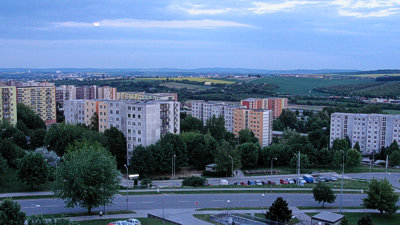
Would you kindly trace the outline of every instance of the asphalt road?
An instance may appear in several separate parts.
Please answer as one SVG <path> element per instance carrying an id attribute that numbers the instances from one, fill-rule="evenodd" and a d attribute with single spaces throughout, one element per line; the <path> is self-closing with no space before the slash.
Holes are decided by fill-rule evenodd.
<path id="1" fill-rule="evenodd" d="M 161 209 L 164 207 L 167 209 L 179 209 L 202 208 L 225 207 L 261 207 L 270 206 L 277 197 L 282 196 L 292 206 L 312 206 L 316 207 L 321 206 L 312 198 L 312 194 L 289 193 L 281 194 L 272 194 L 266 193 L 263 197 L 261 193 L 253 194 L 241 193 L 239 194 L 176 194 L 154 195 L 147 195 L 129 196 L 128 206 L 130 210 L 140 210 Z M 21 206 L 21 210 L 27 213 L 27 215 L 40 214 L 70 213 L 73 212 L 83 212 L 86 210 L 79 207 L 71 208 L 66 208 L 64 202 L 58 199 L 35 199 L 31 200 L 17 200 Z M 343 194 L 343 206 L 347 207 L 356 206 L 360 206 L 365 195 L 363 194 Z M 114 200 L 112 205 L 106 207 L 106 210 L 126 210 L 126 196 L 117 196 Z M 339 206 L 340 202 L 340 195 L 338 195 L 335 204 L 325 204 L 328 206 Z M 230 199 L 230 203 L 226 202 Z M 198 201 L 198 206 L 195 205 Z"/>

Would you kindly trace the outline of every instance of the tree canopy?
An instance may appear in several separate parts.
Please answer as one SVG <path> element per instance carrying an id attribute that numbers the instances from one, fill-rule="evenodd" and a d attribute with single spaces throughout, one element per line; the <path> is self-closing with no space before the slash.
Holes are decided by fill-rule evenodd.
<path id="1" fill-rule="evenodd" d="M 266 219 L 273 221 L 286 223 L 286 222 L 290 220 L 292 216 L 292 210 L 289 209 L 288 204 L 282 197 L 278 197 L 272 204 L 267 213 L 266 214 Z"/>
<path id="2" fill-rule="evenodd" d="M 115 158 L 111 155 L 109 151 L 97 143 L 91 144 L 87 142 L 81 142 L 69 147 L 63 158 L 63 160 L 58 167 L 56 179 L 53 188 L 56 196 L 64 200 L 68 208 L 69 207 L 80 206 L 86 208 L 90 214 L 92 208 L 107 204 L 111 204 L 113 195 L 119 192 L 119 181 L 118 176 L 120 175 L 116 165 Z"/>
<path id="3" fill-rule="evenodd" d="M 9 199 L 5 199 L 0 205 L 0 224 L 9 225 L 24 225 L 26 216 L 25 213 L 20 211 L 21 208 L 19 204 Z"/>
<path id="4" fill-rule="evenodd" d="M 117 163 L 117 167 L 120 169 L 124 167 L 125 164 L 127 164 L 127 143 L 125 135 L 119 130 L 114 127 L 110 127 L 112 128 L 107 129 L 104 131 L 104 135 L 106 138 L 106 146 L 107 148 L 116 159 Z"/>
<path id="5" fill-rule="evenodd" d="M 396 204 L 400 197 L 395 193 L 393 188 L 391 184 L 386 179 L 380 180 L 373 179 L 369 185 L 367 192 L 367 197 L 363 199 L 364 206 L 369 209 L 378 209 L 382 215 L 383 211 L 384 212 L 391 214 L 395 213 L 398 207 L 397 208 Z"/>
<path id="6" fill-rule="evenodd" d="M 325 184 L 323 183 L 317 183 L 317 184 L 313 189 L 313 196 L 316 202 L 321 203 L 322 201 L 322 208 L 326 202 L 329 203 L 334 203 L 336 198 L 331 188 Z"/>
<path id="7" fill-rule="evenodd" d="M 49 169 L 47 163 L 43 157 L 43 156 L 37 153 L 34 153 L 30 152 L 30 153 L 26 155 L 20 160 L 18 168 L 18 176 L 21 181 L 27 185 L 31 186 L 31 190 L 35 186 L 37 186 L 46 183 L 49 173 Z"/>

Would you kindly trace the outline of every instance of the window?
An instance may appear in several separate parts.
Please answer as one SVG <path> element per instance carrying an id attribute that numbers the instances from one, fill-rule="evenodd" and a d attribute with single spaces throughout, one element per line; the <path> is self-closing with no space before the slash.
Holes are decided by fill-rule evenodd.
<path id="1" fill-rule="evenodd" d="M 141 135 L 141 130 L 138 130 L 138 134 Z"/>

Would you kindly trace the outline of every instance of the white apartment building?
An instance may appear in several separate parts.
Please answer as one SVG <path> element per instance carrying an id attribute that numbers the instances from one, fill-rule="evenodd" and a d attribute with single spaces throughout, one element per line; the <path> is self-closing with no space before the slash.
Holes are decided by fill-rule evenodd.
<path id="1" fill-rule="evenodd" d="M 80 123 L 87 124 L 88 120 L 85 120 L 86 116 L 92 117 L 94 109 L 98 113 L 99 121 L 99 131 L 103 132 L 110 127 L 115 127 L 124 133 L 127 140 L 128 160 L 134 148 L 139 145 L 146 146 L 156 143 L 165 133 L 180 134 L 180 103 L 173 101 L 148 101 L 126 100 L 74 100 L 72 101 L 66 101 L 64 114 L 66 123 L 75 124 Z"/>
<path id="2" fill-rule="evenodd" d="M 354 146 L 356 142 L 359 142 L 360 148 L 365 155 L 374 152 L 379 152 L 382 147 L 387 147 L 395 140 L 400 143 L 400 115 L 376 114 L 363 114 L 341 113 L 334 113 L 331 115 L 330 146 L 332 147 L 334 139 L 340 139 L 345 138 L 347 135 L 351 141 L 351 145 Z"/>
<path id="3" fill-rule="evenodd" d="M 208 119 L 212 118 L 212 116 L 218 117 L 222 115 L 225 121 L 225 127 L 227 131 L 232 132 L 233 132 L 233 122 L 234 110 L 240 108 L 244 108 L 244 106 L 232 105 L 226 104 L 222 102 L 210 101 L 192 101 L 192 116 L 199 119 L 203 121 L 204 125 L 205 125 Z"/>

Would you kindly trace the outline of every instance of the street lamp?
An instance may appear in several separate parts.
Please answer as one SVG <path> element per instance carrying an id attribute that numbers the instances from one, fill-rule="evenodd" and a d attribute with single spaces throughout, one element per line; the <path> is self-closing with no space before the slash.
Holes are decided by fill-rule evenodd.
<path id="1" fill-rule="evenodd" d="M 387 175 L 388 165 L 388 155 L 386 155 L 386 161 L 385 174 L 385 181 L 387 179 Z"/>
<path id="2" fill-rule="evenodd" d="M 298 160 L 297 165 L 297 172 L 298 174 L 297 185 L 300 186 L 300 152 L 299 150 L 297 157 L 295 153 L 294 156 L 296 156 Z"/>
<path id="3" fill-rule="evenodd" d="M 127 186 L 126 197 L 126 207 L 128 212 L 128 195 L 129 181 L 129 175 L 128 168 L 126 164 L 124 164 L 124 165 L 126 169 L 126 174 L 127 178 L 126 178 L 128 182 L 127 183 L 126 188 Z"/>
<path id="4" fill-rule="evenodd" d="M 271 174 L 271 183 L 270 181 L 271 187 L 271 193 L 272 191 L 272 181 L 273 167 L 273 160 L 277 160 L 276 156 L 275 158 L 271 158 L 271 172 L 270 170 Z"/>
<path id="5" fill-rule="evenodd" d="M 232 177 L 234 177 L 233 164 L 233 159 L 229 154 L 228 156 L 231 160 L 231 169 L 232 169 L 231 173 Z"/>
<path id="6" fill-rule="evenodd" d="M 342 213 L 342 205 L 343 201 L 342 203 L 343 195 L 343 185 L 344 169 L 344 151 L 342 150 L 339 151 L 342 152 L 342 172 L 341 187 L 341 191 L 340 206 L 340 213 Z"/>

